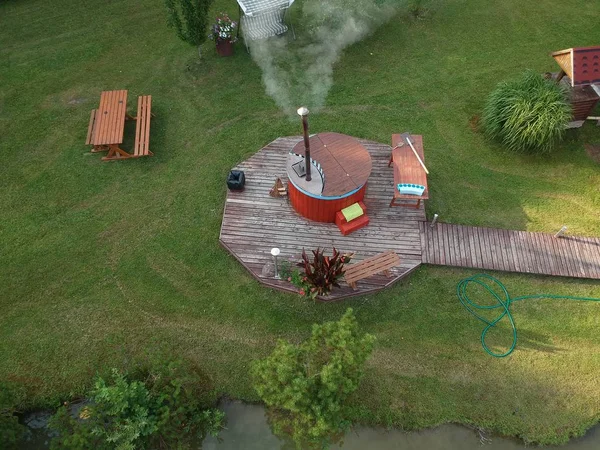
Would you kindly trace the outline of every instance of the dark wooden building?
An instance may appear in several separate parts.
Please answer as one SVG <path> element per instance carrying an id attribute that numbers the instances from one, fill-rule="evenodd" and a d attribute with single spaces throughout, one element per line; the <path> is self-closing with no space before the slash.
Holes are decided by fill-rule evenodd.
<path id="1" fill-rule="evenodd" d="M 572 48 L 555 52 L 551 54 L 562 70 L 556 74 L 551 74 L 555 79 L 566 87 L 569 93 L 573 110 L 573 121 L 578 122 L 578 126 L 582 125 L 584 120 L 590 115 L 600 100 L 600 46 L 592 47 Z"/>

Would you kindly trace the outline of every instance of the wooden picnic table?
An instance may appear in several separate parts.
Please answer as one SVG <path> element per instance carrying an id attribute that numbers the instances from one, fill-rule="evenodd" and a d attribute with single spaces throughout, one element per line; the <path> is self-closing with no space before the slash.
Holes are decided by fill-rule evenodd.
<path id="1" fill-rule="evenodd" d="M 392 154 L 388 166 L 393 164 L 394 170 L 394 197 L 389 206 L 412 206 L 419 209 L 421 200 L 425 200 L 429 198 L 429 194 L 427 180 L 427 175 L 411 149 L 409 144 L 404 142 L 401 134 L 392 134 Z M 421 196 L 406 194 L 400 194 L 397 185 L 401 183 L 414 184 L 425 186 L 425 190 Z M 422 135 L 411 135 L 411 141 L 422 161 L 425 162 Z M 416 204 L 396 203 L 396 200 L 416 200 Z"/>
<path id="2" fill-rule="evenodd" d="M 138 96 L 137 116 L 133 117 L 127 113 L 127 90 L 115 90 L 111 91 L 102 91 L 99 108 L 91 111 L 86 141 L 86 145 L 93 145 L 92 152 L 108 151 L 108 156 L 101 158 L 105 161 L 152 156 L 153 152 L 149 150 L 150 136 L 150 119 L 155 116 L 152 112 L 152 97 L 148 95 Z M 128 153 L 119 147 L 123 142 L 124 129 L 126 120 L 136 120 L 135 139 L 133 153 Z"/>
<path id="3" fill-rule="evenodd" d="M 103 151 L 108 150 L 108 155 L 104 158 L 111 159 L 122 157 L 129 157 L 130 155 L 118 146 L 123 143 L 125 120 L 134 118 L 127 113 L 127 90 L 115 90 L 101 92 L 100 104 L 96 114 L 96 122 L 92 139 L 93 151 Z"/>

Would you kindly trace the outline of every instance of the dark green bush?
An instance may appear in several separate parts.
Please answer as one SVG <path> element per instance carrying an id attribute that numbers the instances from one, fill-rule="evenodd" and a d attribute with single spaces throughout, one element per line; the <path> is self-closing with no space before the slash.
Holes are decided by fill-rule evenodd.
<path id="1" fill-rule="evenodd" d="M 510 150 L 537 153 L 549 152 L 564 136 L 566 127 L 572 116 L 571 108 L 564 88 L 553 81 L 546 79 L 541 75 L 531 71 L 526 71 L 520 78 L 500 83 L 490 95 L 485 106 L 482 117 L 483 130 L 488 137 L 497 141 L 502 144 Z"/>
<path id="2" fill-rule="evenodd" d="M 26 428 L 18 422 L 18 419 L 14 405 L 16 401 L 13 389 L 5 384 L 0 383 L 0 448 L 13 448 L 20 440 Z"/>
<path id="3" fill-rule="evenodd" d="M 50 426 L 60 434 L 52 440 L 52 449 L 106 449 L 189 448 L 195 442 L 201 441 L 207 434 L 217 435 L 223 426 L 224 414 L 218 410 L 202 408 L 198 400 L 198 387 L 203 380 L 192 372 L 182 370 L 178 363 L 170 363 L 161 368 L 152 369 L 143 380 L 134 380 L 114 369 L 110 380 L 105 381 L 102 377 L 98 377 L 92 390 L 89 394 L 90 403 L 79 411 L 79 418 L 72 417 L 69 405 L 65 404 L 51 419 Z"/>

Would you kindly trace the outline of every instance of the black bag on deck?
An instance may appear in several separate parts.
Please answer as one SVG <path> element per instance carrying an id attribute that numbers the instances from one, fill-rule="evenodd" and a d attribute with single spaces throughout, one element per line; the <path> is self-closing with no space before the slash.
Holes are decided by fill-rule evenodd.
<path id="1" fill-rule="evenodd" d="M 228 175 L 227 180 L 227 185 L 230 190 L 238 191 L 244 189 L 245 181 L 245 175 L 243 171 L 235 170 L 231 170 Z"/>

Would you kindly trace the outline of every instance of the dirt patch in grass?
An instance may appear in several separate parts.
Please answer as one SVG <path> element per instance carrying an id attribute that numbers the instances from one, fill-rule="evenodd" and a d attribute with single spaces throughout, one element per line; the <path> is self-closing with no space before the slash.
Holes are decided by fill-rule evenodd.
<path id="1" fill-rule="evenodd" d="M 481 119 L 480 115 L 474 115 L 469 121 L 469 126 L 473 132 L 479 132 L 480 130 L 480 125 Z"/>
<path id="2" fill-rule="evenodd" d="M 600 144 L 585 144 L 584 146 L 589 157 L 595 162 L 599 164 L 600 164 Z"/>

